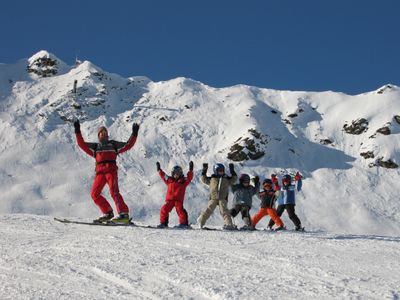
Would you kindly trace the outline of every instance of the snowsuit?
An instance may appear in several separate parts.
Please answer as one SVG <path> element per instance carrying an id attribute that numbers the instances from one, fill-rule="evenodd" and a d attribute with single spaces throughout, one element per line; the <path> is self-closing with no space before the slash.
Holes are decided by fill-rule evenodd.
<path id="1" fill-rule="evenodd" d="M 118 180 L 118 168 L 116 162 L 117 155 L 127 151 L 133 147 L 138 137 L 132 134 L 127 142 L 122 142 L 110 140 L 104 143 L 89 143 L 85 142 L 80 132 L 76 134 L 77 142 L 80 148 L 89 155 L 95 158 L 96 162 L 96 166 L 95 171 L 96 173 L 91 192 L 91 196 L 95 204 L 99 207 L 103 214 L 112 212 L 112 208 L 106 199 L 101 194 L 102 191 L 106 183 L 108 184 L 111 196 L 115 203 L 118 213 L 129 213 L 129 209 L 122 197 L 119 191 Z"/>
<path id="2" fill-rule="evenodd" d="M 225 225 L 231 226 L 233 225 L 232 221 L 231 216 L 228 209 L 228 203 L 229 187 L 236 182 L 237 178 L 237 174 L 234 174 L 230 177 L 226 175 L 221 176 L 214 174 L 210 177 L 203 173 L 201 177 L 201 181 L 205 184 L 209 186 L 210 194 L 207 207 L 201 214 L 198 220 L 201 227 L 204 225 L 215 209 L 218 205 L 221 214 L 223 217 Z"/>
<path id="3" fill-rule="evenodd" d="M 253 226 L 255 227 L 256 225 L 264 216 L 269 215 L 275 224 L 276 223 L 279 227 L 283 227 L 284 225 L 282 221 L 278 215 L 274 207 L 275 199 L 279 197 L 281 191 L 273 189 L 268 190 L 264 190 L 258 194 L 259 199 L 260 197 L 261 202 L 261 206 L 258 212 L 253 216 L 252 221 Z"/>
<path id="4" fill-rule="evenodd" d="M 233 202 L 234 206 L 231 210 L 230 208 L 230 213 L 233 218 L 237 216 L 240 212 L 245 225 L 251 226 L 251 218 L 249 212 L 252 206 L 252 198 L 259 190 L 260 186 L 259 182 L 254 186 L 250 185 L 246 187 L 241 184 L 237 184 L 232 186 L 232 191 L 234 194 Z"/>
<path id="5" fill-rule="evenodd" d="M 281 189 L 281 193 L 278 199 L 277 215 L 280 217 L 286 209 L 289 217 L 296 227 L 297 228 L 301 226 L 301 222 L 295 212 L 295 190 L 300 191 L 302 187 L 302 182 L 301 178 L 297 178 L 296 184 L 292 184 L 287 187 L 283 185 Z M 275 223 L 272 218 L 267 226 L 272 227 Z"/>
<path id="6" fill-rule="evenodd" d="M 168 225 L 169 214 L 174 207 L 178 215 L 180 224 L 188 225 L 188 216 L 187 212 L 184 208 L 183 205 L 185 193 L 187 187 L 193 179 L 193 171 L 189 171 L 186 178 L 182 176 L 181 178 L 175 179 L 165 174 L 164 170 L 160 170 L 159 174 L 161 178 L 167 186 L 166 202 L 162 207 L 160 211 L 160 224 Z"/>

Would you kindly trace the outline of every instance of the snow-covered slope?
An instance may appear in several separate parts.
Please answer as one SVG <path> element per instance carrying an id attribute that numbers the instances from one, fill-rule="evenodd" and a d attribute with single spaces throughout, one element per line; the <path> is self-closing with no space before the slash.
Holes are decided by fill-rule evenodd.
<path id="1" fill-rule="evenodd" d="M 268 177 L 274 172 L 279 174 L 299 170 L 305 175 L 304 190 L 298 196 L 297 209 L 304 225 L 309 229 L 360 234 L 400 235 L 399 170 L 396 166 L 400 160 L 400 88 L 389 85 L 375 91 L 353 96 L 332 92 L 299 92 L 271 90 L 241 85 L 224 88 L 214 88 L 188 78 L 178 78 L 162 82 L 154 82 L 144 77 L 123 78 L 118 75 L 108 73 L 87 61 L 69 67 L 52 54 L 42 51 L 27 60 L 22 60 L 14 65 L 0 65 L 0 187 L 2 191 L 0 213 L 24 213 L 91 218 L 99 214 L 89 195 L 95 162 L 80 150 L 75 143 L 72 120 L 77 118 L 81 119 L 83 135 L 87 141 L 95 141 L 97 126 L 104 125 L 109 127 L 111 138 L 125 141 L 129 136 L 132 122 L 139 122 L 141 126 L 138 142 L 131 151 L 119 157 L 121 192 L 131 209 L 133 218 L 146 223 L 157 223 L 159 210 L 164 198 L 165 188 L 155 171 L 155 162 L 159 161 L 167 172 L 177 163 L 185 167 L 191 159 L 195 162 L 196 178 L 187 191 L 186 205 L 192 223 L 207 204 L 207 189 L 198 181 L 202 162 L 214 163 L 220 161 L 226 164 L 234 160 L 238 171 Z M 221 224 L 221 217 L 216 213 L 209 223 Z M 77 80 L 77 97 L 72 91 Z M 252 214 L 259 207 L 256 199 Z M 171 224 L 178 219 L 172 213 Z M 284 217 L 284 221 L 291 227 L 290 220 Z"/>
<path id="2" fill-rule="evenodd" d="M 307 299 L 398 299 L 400 295 L 398 261 L 400 255 L 399 238 L 370 235 L 366 236 L 317 232 L 298 233 L 289 231 L 276 233 L 267 231 L 247 232 L 236 232 L 159 230 L 139 228 L 103 227 L 55 223 L 49 216 L 15 215 L 0 215 L 0 281 L 0 299 L 7 299 Z"/>

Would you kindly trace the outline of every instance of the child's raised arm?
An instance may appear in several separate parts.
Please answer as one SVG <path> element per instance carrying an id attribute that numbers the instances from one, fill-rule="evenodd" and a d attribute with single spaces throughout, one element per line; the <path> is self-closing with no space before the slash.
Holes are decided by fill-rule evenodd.
<path id="1" fill-rule="evenodd" d="M 169 176 L 165 174 L 166 173 L 162 170 L 159 162 L 156 163 L 157 170 L 159 174 L 161 179 L 163 180 L 166 185 L 168 185 L 168 182 Z"/>
<path id="2" fill-rule="evenodd" d="M 193 178 L 193 173 L 194 165 L 192 161 L 190 161 L 189 166 L 189 170 L 187 174 L 186 185 L 189 185 L 191 182 Z"/>
<path id="3" fill-rule="evenodd" d="M 295 176 L 296 185 L 297 191 L 301 191 L 302 187 L 302 177 L 300 173 L 298 171 Z"/>
<path id="4" fill-rule="evenodd" d="M 202 171 L 201 180 L 204 184 L 209 185 L 210 185 L 210 179 L 212 178 L 208 177 L 207 178 L 207 174 L 208 164 L 207 163 L 203 163 L 203 167 Z"/>

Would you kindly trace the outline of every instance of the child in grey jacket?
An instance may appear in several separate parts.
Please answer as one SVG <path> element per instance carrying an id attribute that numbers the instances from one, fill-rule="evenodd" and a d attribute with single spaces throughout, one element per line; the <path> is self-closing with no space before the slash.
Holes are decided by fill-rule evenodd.
<path id="1" fill-rule="evenodd" d="M 247 174 L 241 174 L 239 181 L 240 183 L 232 186 L 232 191 L 234 194 L 233 202 L 234 206 L 231 210 L 230 208 L 230 213 L 233 218 L 237 216 L 240 211 L 244 224 L 243 229 L 251 229 L 251 223 L 250 210 L 252 206 L 252 199 L 254 195 L 258 194 L 260 187 L 259 181 L 259 177 L 257 175 L 253 180 L 254 186 L 250 184 L 250 176 Z"/>

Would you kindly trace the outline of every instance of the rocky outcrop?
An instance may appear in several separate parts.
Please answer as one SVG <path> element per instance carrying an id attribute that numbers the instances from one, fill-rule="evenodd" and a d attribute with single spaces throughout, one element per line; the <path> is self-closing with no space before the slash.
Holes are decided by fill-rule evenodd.
<path id="1" fill-rule="evenodd" d="M 368 129 L 368 121 L 364 118 L 359 118 L 359 119 L 352 121 L 351 125 L 345 124 L 343 127 L 343 129 L 346 133 L 355 135 L 359 135 L 367 131 Z"/>
<path id="2" fill-rule="evenodd" d="M 391 169 L 395 169 L 399 167 L 398 166 L 394 161 L 390 159 L 385 161 L 384 162 L 383 157 L 379 157 L 374 163 L 369 164 L 369 167 L 373 167 L 378 166 L 385 168 Z"/>
<path id="3" fill-rule="evenodd" d="M 387 91 L 392 89 L 393 87 L 389 84 L 387 85 L 386 85 L 379 89 L 377 91 L 378 94 L 382 94 Z"/>
<path id="4" fill-rule="evenodd" d="M 320 144 L 324 145 L 328 145 L 333 143 L 334 142 L 330 139 L 321 139 L 320 142 Z"/>
<path id="5" fill-rule="evenodd" d="M 391 133 L 391 131 L 389 127 L 388 126 L 384 126 L 384 127 L 378 129 L 377 132 L 378 133 L 385 135 L 390 135 Z"/>
<path id="6" fill-rule="evenodd" d="M 27 68 L 28 73 L 33 73 L 41 77 L 48 77 L 56 75 L 58 72 L 58 63 L 56 59 L 51 58 L 49 54 L 47 53 L 43 53 L 43 55 L 29 60 Z"/>
<path id="7" fill-rule="evenodd" d="M 374 151 L 366 151 L 368 152 L 364 152 L 360 153 L 360 157 L 361 155 L 364 159 L 368 159 L 376 157 L 375 156 L 373 152 Z"/>
<path id="8" fill-rule="evenodd" d="M 251 137 L 242 138 L 241 136 L 230 148 L 230 151 L 227 156 L 228 159 L 238 162 L 248 160 L 257 160 L 265 155 L 265 146 L 268 142 L 267 136 L 259 132 L 254 129 L 249 129 L 248 132 L 250 133 Z"/>

